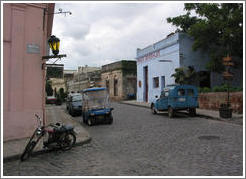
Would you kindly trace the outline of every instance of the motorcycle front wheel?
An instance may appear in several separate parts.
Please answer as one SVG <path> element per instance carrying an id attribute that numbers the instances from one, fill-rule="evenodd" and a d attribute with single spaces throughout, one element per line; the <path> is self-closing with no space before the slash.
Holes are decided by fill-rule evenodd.
<path id="1" fill-rule="evenodd" d="M 29 158 L 30 155 L 36 145 L 36 142 L 34 141 L 30 141 L 27 145 L 24 151 L 21 156 L 20 160 L 23 161 Z"/>
<path id="2" fill-rule="evenodd" d="M 70 150 L 74 145 L 76 141 L 76 137 L 74 133 L 72 132 L 68 133 L 66 133 L 63 137 L 61 143 L 61 149 L 65 151 L 68 150 Z"/>

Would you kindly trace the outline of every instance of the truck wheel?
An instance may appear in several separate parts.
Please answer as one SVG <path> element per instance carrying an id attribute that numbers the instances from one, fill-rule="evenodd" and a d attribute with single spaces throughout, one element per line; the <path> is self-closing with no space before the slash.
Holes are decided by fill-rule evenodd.
<path id="1" fill-rule="evenodd" d="M 86 114 L 82 113 L 83 123 L 86 123 L 85 115 Z"/>
<path id="2" fill-rule="evenodd" d="M 169 107 L 168 110 L 168 114 L 169 118 L 172 118 L 174 115 L 174 111 L 172 107 Z"/>
<path id="3" fill-rule="evenodd" d="M 112 124 L 113 122 L 113 118 L 111 114 L 109 117 L 108 124 Z"/>
<path id="4" fill-rule="evenodd" d="M 88 126 L 90 126 L 94 125 L 95 121 L 94 118 L 89 117 L 87 121 Z"/>
<path id="5" fill-rule="evenodd" d="M 154 104 L 151 105 L 151 110 L 152 114 L 157 114 L 157 112 L 154 106 Z"/>
<path id="6" fill-rule="evenodd" d="M 196 108 L 191 108 L 187 111 L 189 112 L 189 116 L 193 117 L 196 116 Z"/>
<path id="7" fill-rule="evenodd" d="M 75 115 L 75 110 L 74 112 L 73 108 L 70 108 L 70 113 L 73 118 Z"/>

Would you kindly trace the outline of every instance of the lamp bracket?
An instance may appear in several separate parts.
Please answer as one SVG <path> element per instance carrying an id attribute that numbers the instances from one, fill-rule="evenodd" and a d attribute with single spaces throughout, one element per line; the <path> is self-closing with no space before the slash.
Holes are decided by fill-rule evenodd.
<path id="1" fill-rule="evenodd" d="M 60 8 L 59 7 L 59 12 L 49 13 L 45 14 L 47 15 L 58 14 L 63 14 L 61 13 L 65 14 L 65 17 L 68 13 L 70 15 L 73 13 L 69 11 L 64 11 Z M 47 11 L 49 10 L 45 9 L 46 12 L 49 12 Z"/>
<path id="2" fill-rule="evenodd" d="M 44 60 L 48 61 L 50 59 L 57 58 L 57 60 L 63 58 L 63 57 L 67 57 L 66 54 L 62 54 L 60 55 L 56 55 L 46 56 L 42 56 L 42 60 Z"/>

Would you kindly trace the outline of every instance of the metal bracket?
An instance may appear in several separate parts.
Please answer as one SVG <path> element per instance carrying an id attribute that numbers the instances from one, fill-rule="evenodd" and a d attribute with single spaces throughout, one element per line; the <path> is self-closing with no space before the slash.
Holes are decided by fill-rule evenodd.
<path id="1" fill-rule="evenodd" d="M 67 57 L 66 54 L 61 54 L 63 55 L 58 55 L 46 56 L 42 56 L 42 60 L 44 60 L 45 58 L 46 61 L 53 58 L 57 58 L 61 59 L 59 58 Z"/>
<path id="2" fill-rule="evenodd" d="M 44 66 L 47 64 L 45 62 L 49 60 L 50 59 L 58 58 L 55 60 L 56 61 L 52 63 L 54 64 L 59 60 L 64 57 L 66 57 L 66 54 L 61 54 L 63 55 L 59 55 L 47 56 L 42 56 L 42 60 L 46 60 L 46 61 L 42 63 L 42 68 L 41 66 L 42 70 L 44 70 Z"/>

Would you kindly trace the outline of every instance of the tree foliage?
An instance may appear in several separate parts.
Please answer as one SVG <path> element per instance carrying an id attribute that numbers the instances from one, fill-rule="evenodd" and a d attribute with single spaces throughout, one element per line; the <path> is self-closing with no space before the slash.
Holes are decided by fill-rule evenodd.
<path id="1" fill-rule="evenodd" d="M 47 96 L 52 96 L 53 95 L 52 82 L 49 80 L 47 80 L 46 83 L 46 89 L 45 87 L 46 91 Z"/>
<path id="2" fill-rule="evenodd" d="M 65 91 L 64 93 L 64 88 L 60 88 L 59 91 L 59 95 L 62 100 L 63 102 L 66 96 Z"/>
<path id="3" fill-rule="evenodd" d="M 173 77 L 175 78 L 175 83 L 183 85 L 181 84 L 195 84 L 198 80 L 198 75 L 193 66 L 188 66 L 190 67 L 185 68 L 187 67 L 176 68 L 175 71 L 175 73 L 170 76 Z"/>
<path id="4" fill-rule="evenodd" d="M 187 12 L 186 14 L 171 18 L 167 18 L 167 22 L 172 24 L 176 26 L 178 31 L 185 32 L 194 38 L 193 48 L 194 50 L 201 49 L 209 53 L 211 59 L 207 67 L 212 71 L 222 72 L 223 68 L 222 61 L 222 57 L 229 55 L 236 57 L 243 58 L 243 4 L 241 3 L 186 3 L 184 8 Z M 196 14 L 195 16 L 191 16 L 192 12 Z"/>

